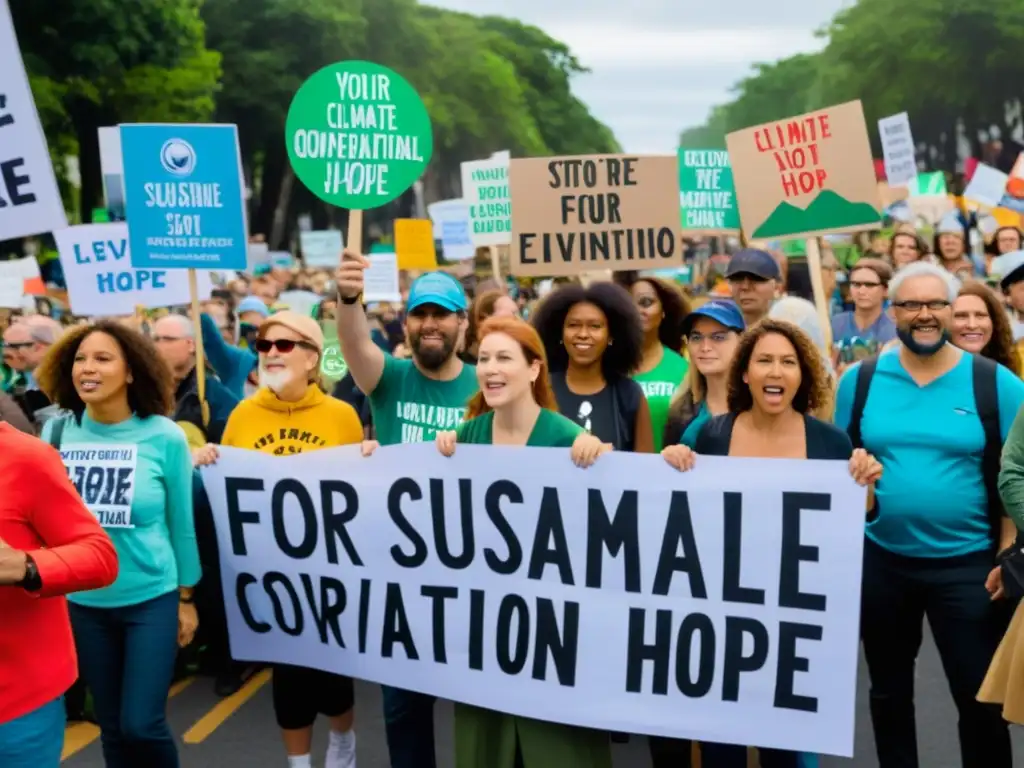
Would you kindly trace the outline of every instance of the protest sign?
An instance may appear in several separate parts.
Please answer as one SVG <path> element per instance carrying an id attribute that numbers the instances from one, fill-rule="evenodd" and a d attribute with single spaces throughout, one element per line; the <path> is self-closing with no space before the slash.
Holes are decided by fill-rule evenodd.
<path id="1" fill-rule="evenodd" d="M 463 198 L 435 202 L 427 206 L 427 214 L 431 221 L 435 237 L 440 240 L 443 256 L 447 262 L 468 260 L 475 257 L 476 249 L 472 240 L 469 207 Z"/>
<path id="2" fill-rule="evenodd" d="M 120 223 L 78 225 L 56 231 L 54 235 L 66 281 L 72 313 L 83 316 L 130 316 L 140 305 L 148 309 L 189 304 L 190 298 L 187 274 L 184 270 L 137 268 L 131 266 L 128 224 Z M 200 298 L 204 300 L 210 297 L 212 286 L 208 270 L 198 271 Z"/>
<path id="3" fill-rule="evenodd" d="M 940 171 L 928 173 L 916 174 L 914 179 L 908 185 L 909 193 L 910 197 L 933 197 L 946 196 L 948 191 L 944 173 Z"/>
<path id="4" fill-rule="evenodd" d="M 568 450 L 459 445 L 454 458 L 442 458 L 432 443 L 386 447 L 364 460 L 355 446 L 286 457 L 227 448 L 203 475 L 215 519 L 233 659 L 312 667 L 514 714 L 609 731 L 670 736 L 850 756 L 853 746 L 865 491 L 852 482 L 845 463 L 701 457 L 695 470 L 682 475 L 656 456 L 613 452 L 585 471 L 572 465 Z"/>
<path id="5" fill-rule="evenodd" d="M 429 219 L 399 219 L 394 221 L 394 241 L 398 264 L 398 268 L 404 270 L 422 270 L 426 271 L 438 269 L 432 224 Z"/>
<path id="6" fill-rule="evenodd" d="M 824 234 L 861 231 L 880 227 L 881 212 L 868 135 L 860 100 L 735 132 L 726 136 L 743 228 L 750 238 L 810 237 Z"/>
<path id="7" fill-rule="evenodd" d="M 513 203 L 510 272 L 518 276 L 570 276 L 592 271 L 657 269 L 683 265 L 680 232 L 678 156 L 595 155 L 591 156 L 515 159 L 510 162 L 510 187 Z"/>
<path id="8" fill-rule="evenodd" d="M 1008 175 L 991 166 L 979 162 L 968 185 L 964 191 L 963 197 L 970 201 L 977 202 L 989 207 L 996 207 L 1000 205 L 1006 193 Z"/>
<path id="9" fill-rule="evenodd" d="M 907 113 L 904 112 L 878 120 L 878 126 L 884 157 L 886 180 L 891 186 L 903 186 L 913 181 L 918 175 L 915 146 Z"/>
<path id="10" fill-rule="evenodd" d="M 0 240 L 13 239 L 50 231 L 68 226 L 44 135 L 29 85 L 7 2 L 0 0 Z"/>
<path id="11" fill-rule="evenodd" d="M 679 151 L 679 181 L 682 230 L 686 232 L 727 234 L 739 232 L 740 222 L 735 200 L 735 190 L 728 152 L 721 150 L 681 149 Z"/>
<path id="12" fill-rule="evenodd" d="M 102 182 L 104 191 L 107 218 L 122 222 L 126 218 L 124 177 L 120 133 L 118 126 L 97 128 Z M 96 218 L 94 213 L 92 223 L 106 223 Z"/>
<path id="13" fill-rule="evenodd" d="M 344 377 L 348 370 L 346 362 L 341 352 L 340 343 L 337 333 L 337 326 L 334 320 L 321 321 L 321 327 L 324 334 L 324 348 L 321 360 L 321 375 L 332 385 Z"/>
<path id="14" fill-rule="evenodd" d="M 395 252 L 375 251 L 367 255 L 370 264 L 364 273 L 364 290 L 363 299 L 366 303 L 379 302 L 402 302 L 400 283 L 398 258 Z"/>
<path id="15" fill-rule="evenodd" d="M 423 173 L 432 156 L 432 129 L 428 113 L 415 89 L 400 75 L 383 66 L 368 61 L 343 61 L 323 68 L 309 77 L 296 93 L 288 111 L 285 130 L 288 155 L 295 174 L 315 196 L 335 206 L 357 210 L 364 210 L 385 205 L 403 194 Z"/>
<path id="16" fill-rule="evenodd" d="M 138 268 L 246 270 L 247 266 L 247 234 L 240 153 L 236 125 L 156 124 L 126 124 L 120 126 L 127 218 L 128 216 L 132 265 Z"/>
<path id="17" fill-rule="evenodd" d="M 25 296 L 42 296 L 46 294 L 46 288 L 41 276 L 38 262 L 32 257 L 25 257 L 20 259 L 0 260 L 0 307 L 9 308 L 17 308 L 22 306 Z"/>
<path id="18" fill-rule="evenodd" d="M 137 446 L 133 444 L 104 444 L 72 444 L 61 446 L 60 453 L 69 476 L 79 495 L 104 528 L 132 528 L 131 511 L 136 479 L 137 457 Z"/>
<path id="19" fill-rule="evenodd" d="M 300 231 L 300 247 L 304 264 L 309 267 L 316 267 L 337 268 L 340 264 L 344 247 L 342 234 L 340 230 L 320 230 L 316 231 Z"/>
<path id="20" fill-rule="evenodd" d="M 509 191 L 508 175 L 509 157 L 495 155 L 491 159 L 461 163 L 461 170 L 463 197 L 467 204 L 470 227 L 469 235 L 473 245 L 479 247 L 511 244 L 511 199 Z"/>

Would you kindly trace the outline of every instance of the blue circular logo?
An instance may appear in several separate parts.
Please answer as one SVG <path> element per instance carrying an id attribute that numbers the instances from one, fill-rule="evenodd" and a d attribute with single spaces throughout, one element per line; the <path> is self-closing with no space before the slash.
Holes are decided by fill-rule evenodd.
<path id="1" fill-rule="evenodd" d="M 185 140 L 178 138 L 172 138 L 164 143 L 160 152 L 160 160 L 163 167 L 170 174 L 183 177 L 191 175 L 196 165 L 196 153 L 192 146 Z"/>

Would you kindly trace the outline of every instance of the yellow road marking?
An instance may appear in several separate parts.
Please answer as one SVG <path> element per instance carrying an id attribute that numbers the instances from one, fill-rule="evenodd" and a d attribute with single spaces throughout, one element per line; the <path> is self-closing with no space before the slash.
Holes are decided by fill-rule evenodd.
<path id="1" fill-rule="evenodd" d="M 61 760 L 66 760 L 98 739 L 100 735 L 99 727 L 91 723 L 73 723 L 66 727 L 64 745 Z M 190 685 L 196 678 L 189 677 L 176 682 L 169 690 L 168 699 L 172 698 Z"/>
<path id="2" fill-rule="evenodd" d="M 270 680 L 271 672 L 265 669 L 256 674 L 245 683 L 241 689 L 234 694 L 222 700 L 204 716 L 199 720 L 184 734 L 183 741 L 187 744 L 200 744 L 207 738 L 250 699 Z"/>

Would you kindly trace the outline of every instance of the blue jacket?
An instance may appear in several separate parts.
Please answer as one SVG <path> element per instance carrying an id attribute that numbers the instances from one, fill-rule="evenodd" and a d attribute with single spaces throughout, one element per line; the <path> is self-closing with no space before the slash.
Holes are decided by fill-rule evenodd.
<path id="1" fill-rule="evenodd" d="M 245 397 L 245 385 L 251 372 L 258 366 L 258 360 L 254 351 L 231 345 L 225 341 L 212 318 L 204 312 L 201 316 L 201 331 L 205 354 L 210 364 L 218 374 L 221 384 L 239 401 Z"/>

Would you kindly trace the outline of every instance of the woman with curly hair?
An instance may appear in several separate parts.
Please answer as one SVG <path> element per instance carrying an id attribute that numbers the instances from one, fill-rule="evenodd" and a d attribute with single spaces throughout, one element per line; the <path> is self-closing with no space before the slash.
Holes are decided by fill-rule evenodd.
<path id="1" fill-rule="evenodd" d="M 596 282 L 587 287 L 576 284 L 568 284 L 558 288 L 545 298 L 535 312 L 532 321 L 544 344 L 551 368 L 551 382 L 560 412 L 606 443 L 621 451 L 653 452 L 653 439 L 649 408 L 640 385 L 629 377 L 641 362 L 643 337 L 642 322 L 630 294 L 621 286 L 608 282 Z"/>
<path id="2" fill-rule="evenodd" d="M 961 287 L 953 307 L 953 322 L 951 330 L 951 339 L 954 345 L 967 352 L 982 355 L 1008 368 L 1019 376 L 1022 372 L 1019 354 L 1014 342 L 1009 318 L 993 290 L 981 282 L 967 281 Z"/>
<path id="3" fill-rule="evenodd" d="M 641 361 L 632 378 L 640 384 L 645 394 L 650 411 L 655 451 L 660 451 L 670 403 L 686 376 L 690 362 L 680 354 L 684 345 L 683 323 L 690 311 L 689 303 L 679 289 L 669 282 L 651 277 L 644 277 L 634 281 L 628 288 L 642 320 L 643 340 Z"/>
<path id="4" fill-rule="evenodd" d="M 192 460 L 184 432 L 167 417 L 173 406 L 173 376 L 152 342 L 140 333 L 118 322 L 104 320 L 68 331 L 53 346 L 36 373 L 40 386 L 53 403 L 71 414 L 48 421 L 42 437 L 60 450 L 71 480 L 114 544 L 121 568 L 112 586 L 69 596 L 71 618 L 84 681 L 93 696 L 107 768 L 178 768 L 177 749 L 166 719 L 166 703 L 179 647 L 189 645 L 199 624 L 192 594 L 201 574 L 193 521 Z"/>
<path id="5" fill-rule="evenodd" d="M 854 481 L 869 488 L 868 509 L 872 506 L 874 485 L 881 476 L 881 464 L 862 449 L 854 450 L 847 434 L 834 426 L 811 415 L 830 399 L 831 384 L 821 354 L 808 336 L 794 324 L 768 318 L 744 333 L 740 340 L 729 375 L 728 413 L 711 419 L 701 430 L 696 441 L 696 451 L 682 444 L 664 448 L 662 455 L 670 465 L 681 471 L 692 469 L 698 455 L 800 459 L 845 460 Z M 747 764 L 747 747 L 727 744 L 701 743 L 702 763 L 720 768 L 744 768 Z M 799 752 L 773 749 L 760 749 L 761 768 L 800 768 L 802 756 Z"/>

